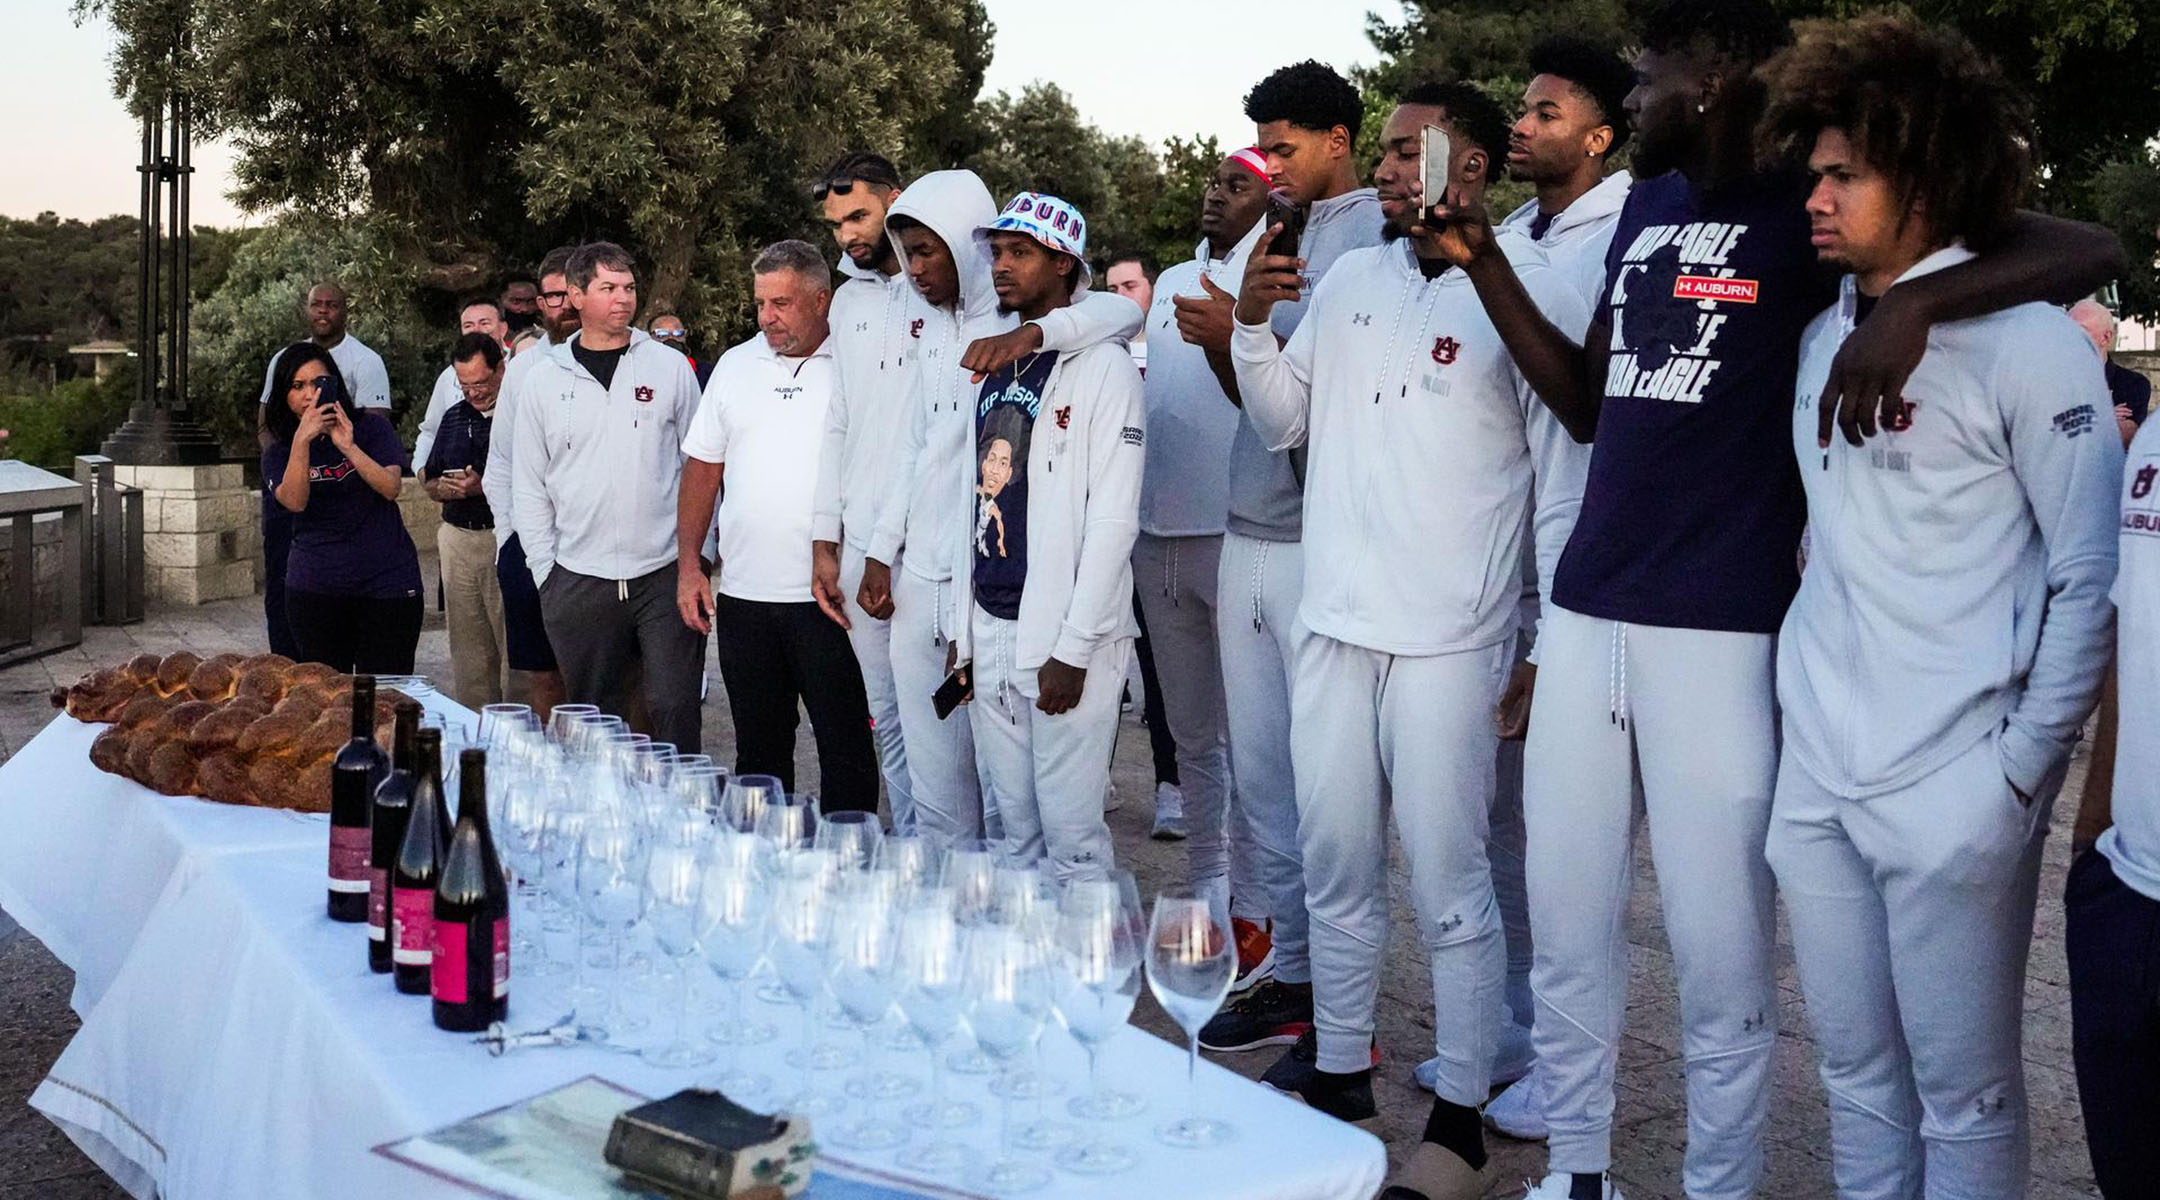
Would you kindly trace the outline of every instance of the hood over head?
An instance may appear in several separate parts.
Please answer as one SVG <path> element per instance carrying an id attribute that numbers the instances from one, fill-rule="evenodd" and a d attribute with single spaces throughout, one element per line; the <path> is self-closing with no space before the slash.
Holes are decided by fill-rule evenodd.
<path id="1" fill-rule="evenodd" d="M 887 213 L 886 235 L 905 268 L 906 252 L 890 223 L 895 216 L 913 217 L 943 239 L 955 262 L 959 279 L 958 315 L 963 321 L 996 316 L 997 302 L 987 249 L 974 239 L 975 228 L 994 219 L 999 211 L 986 186 L 972 171 L 957 169 L 927 173 L 909 184 Z"/>

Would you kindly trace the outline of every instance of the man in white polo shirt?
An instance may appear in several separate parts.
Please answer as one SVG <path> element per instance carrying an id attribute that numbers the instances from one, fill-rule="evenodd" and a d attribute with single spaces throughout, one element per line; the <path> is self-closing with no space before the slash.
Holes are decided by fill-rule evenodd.
<path id="1" fill-rule="evenodd" d="M 736 772 L 775 775 L 793 792 L 798 699 L 809 712 L 818 747 L 823 809 L 876 810 L 880 783 L 862 674 L 845 631 L 822 613 L 811 591 L 811 525 L 828 409 L 839 375 L 829 339 L 830 269 L 813 246 L 789 239 L 763 249 L 752 264 L 760 335 L 732 348 L 718 362 L 682 446 L 685 461 L 678 509 L 677 604 L 685 623 L 700 633 L 713 632 L 737 739 Z M 699 556 L 723 481 L 727 496 L 718 506 L 719 585 L 715 589 Z"/>

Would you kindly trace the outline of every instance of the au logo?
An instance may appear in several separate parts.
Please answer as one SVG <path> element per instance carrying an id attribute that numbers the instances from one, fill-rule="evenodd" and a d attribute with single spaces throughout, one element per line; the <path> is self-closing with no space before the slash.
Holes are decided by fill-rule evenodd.
<path id="1" fill-rule="evenodd" d="M 1441 336 L 1436 338 L 1432 351 L 1432 357 L 1435 363 L 1444 366 L 1453 364 L 1457 360 L 1461 346 L 1458 340 L 1448 336 Z"/>
<path id="2" fill-rule="evenodd" d="M 640 385 L 635 388 L 634 396 L 638 403 L 651 403 L 655 397 L 655 391 L 651 386 Z"/>
<path id="3" fill-rule="evenodd" d="M 1072 406 L 1068 405 L 1055 410 L 1054 416 L 1057 427 L 1062 430 L 1069 428 L 1069 424 Z"/>
<path id="4" fill-rule="evenodd" d="M 2148 464 L 2138 470 L 2133 478 L 2131 493 L 2132 499 L 2144 499 L 2152 493 L 2157 475 L 2160 476 L 2160 466 Z"/>
<path id="5" fill-rule="evenodd" d="M 916 318 L 911 321 L 910 326 L 910 336 L 917 339 L 921 337 L 922 331 L 924 324 L 924 320 L 920 318 Z"/>

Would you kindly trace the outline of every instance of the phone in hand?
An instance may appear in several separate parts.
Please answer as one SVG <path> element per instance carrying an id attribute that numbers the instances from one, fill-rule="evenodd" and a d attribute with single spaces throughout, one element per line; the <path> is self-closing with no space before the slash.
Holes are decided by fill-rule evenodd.
<path id="1" fill-rule="evenodd" d="M 1294 256 L 1298 255 L 1307 214 L 1306 209 L 1297 203 L 1288 190 L 1279 188 L 1270 191 L 1267 198 L 1267 222 L 1271 225 L 1281 225 L 1281 231 L 1275 235 L 1268 252 L 1273 255 Z"/>
<path id="2" fill-rule="evenodd" d="M 964 667 L 950 673 L 932 696 L 933 705 L 936 716 L 941 720 L 948 718 L 954 710 L 971 697 L 972 689 Z"/>
<path id="3" fill-rule="evenodd" d="M 1446 131 L 1435 125 L 1425 124 L 1421 130 L 1420 171 L 1422 186 L 1421 212 L 1429 212 L 1435 207 L 1445 203 L 1449 178 L 1449 164 L 1451 156 L 1451 140 Z"/>
<path id="4" fill-rule="evenodd" d="M 470 468 L 450 468 L 440 472 L 440 478 L 451 480 L 461 480 L 471 473 Z"/>

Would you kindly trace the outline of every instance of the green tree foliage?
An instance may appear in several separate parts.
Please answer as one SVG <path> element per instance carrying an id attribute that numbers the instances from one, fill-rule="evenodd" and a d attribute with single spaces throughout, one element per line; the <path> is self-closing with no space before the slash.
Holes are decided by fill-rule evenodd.
<path id="1" fill-rule="evenodd" d="M 18 376 L 0 379 L 0 427 L 7 435 L 0 443 L 0 458 L 14 458 L 72 477 L 72 459 L 77 455 L 95 453 L 105 437 L 124 420 L 135 388 L 134 363 L 124 362 L 103 384 L 84 377 L 51 384 Z"/>

